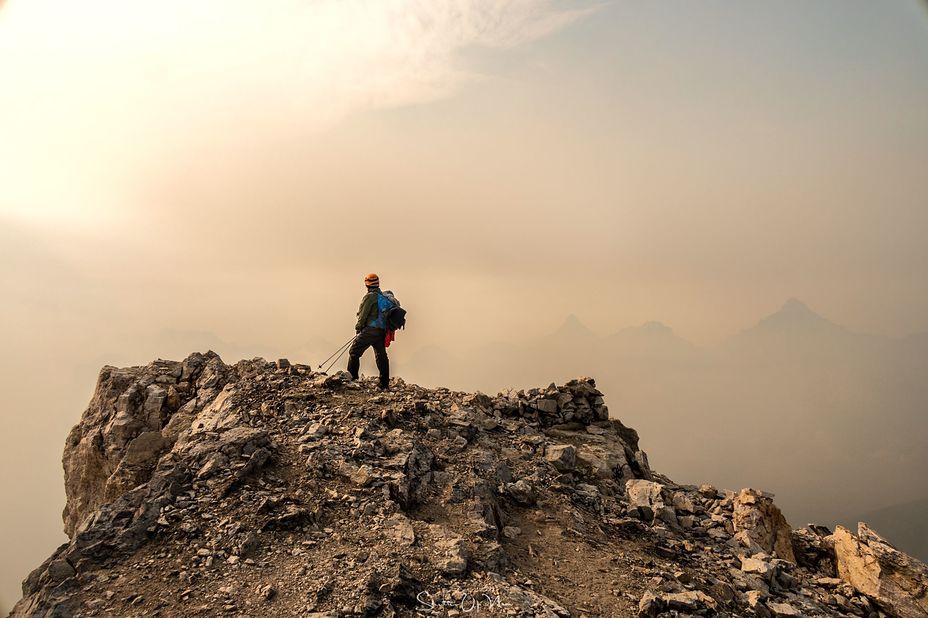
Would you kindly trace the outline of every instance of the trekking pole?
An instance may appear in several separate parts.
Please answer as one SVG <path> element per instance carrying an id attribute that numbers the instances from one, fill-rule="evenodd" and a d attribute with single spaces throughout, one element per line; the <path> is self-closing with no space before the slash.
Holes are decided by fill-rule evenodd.
<path id="1" fill-rule="evenodd" d="M 322 368 L 327 362 L 341 352 L 343 353 L 346 348 L 357 338 L 357 334 L 342 346 L 337 349 L 332 355 L 319 364 L 318 368 Z"/>
<path id="2" fill-rule="evenodd" d="M 345 346 L 342 350 L 341 352 L 335 360 L 330 363 L 328 367 L 324 370 L 324 373 L 327 373 L 339 360 L 348 350 L 350 346 Z"/>

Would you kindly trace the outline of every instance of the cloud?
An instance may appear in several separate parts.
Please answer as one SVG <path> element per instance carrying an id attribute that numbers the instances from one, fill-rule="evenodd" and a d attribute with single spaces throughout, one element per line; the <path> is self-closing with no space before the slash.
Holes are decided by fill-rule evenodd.
<path id="1" fill-rule="evenodd" d="M 422 102 L 450 94 L 471 71 L 460 65 L 457 53 L 472 46 L 502 49 L 526 44 L 556 32 L 596 7 L 569 7 L 550 0 L 279 0 L 261 3 L 240 0 L 164 1 L 156 3 L 127 3 L 116 0 L 88 0 L 71 4 L 59 0 L 15 1 L 0 26 L 3 55 L 2 73 L 18 77 L 19 100 L 52 92 L 55 86 L 82 86 L 78 99 L 87 97 L 96 102 L 141 89 L 136 95 L 157 96 L 160 88 L 169 85 L 181 91 L 167 99 L 180 102 L 184 91 L 226 96 L 253 85 L 277 88 L 305 100 L 334 100 L 347 105 L 390 105 Z"/>
<path id="2" fill-rule="evenodd" d="M 546 37 L 593 10 L 547 0 L 273 0 L 266 2 L 235 0 L 165 0 L 151 4 L 116 0 L 14 0 L 0 14 L 0 77 L 4 85 L 4 110 L 0 118 L 0 169 L 7 173 L 0 187 L 0 212 L 61 214 L 125 208 L 133 171 L 197 142 L 222 140 L 241 146 L 271 134 L 299 134 L 326 129 L 356 110 L 421 104 L 447 97 L 480 75 L 464 61 L 464 52 L 475 47 L 507 49 Z"/>
<path id="3" fill-rule="evenodd" d="M 461 67 L 456 60 L 456 53 L 473 46 L 501 49 L 522 45 L 547 36 L 590 12 L 591 8 L 559 9 L 553 3 L 534 0 L 519 0 L 512 2 L 493 0 L 478 0 L 471 2 L 401 2 L 376 4 L 386 8 L 381 22 L 388 34 L 388 49 L 379 50 L 371 64 L 385 70 L 378 74 L 359 74 L 369 94 L 371 105 L 391 105 L 423 102 L 449 95 L 464 82 L 478 76 Z M 364 70 L 371 59 L 360 62 Z"/>

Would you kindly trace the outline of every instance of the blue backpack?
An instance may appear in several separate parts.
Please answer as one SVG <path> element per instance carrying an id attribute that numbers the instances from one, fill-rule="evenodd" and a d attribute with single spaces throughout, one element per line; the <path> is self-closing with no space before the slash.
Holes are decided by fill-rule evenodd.
<path id="1" fill-rule="evenodd" d="M 406 311 L 400 307 L 400 304 L 390 290 L 383 293 L 378 292 L 377 303 L 378 313 L 377 318 L 371 321 L 370 326 L 387 330 L 397 330 L 405 328 L 405 319 Z"/>

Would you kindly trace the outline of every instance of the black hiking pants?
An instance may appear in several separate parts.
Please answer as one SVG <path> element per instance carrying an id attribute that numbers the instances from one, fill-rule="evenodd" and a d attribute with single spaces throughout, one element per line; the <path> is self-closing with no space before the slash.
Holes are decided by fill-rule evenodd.
<path id="1" fill-rule="evenodd" d="M 379 373 L 381 388 L 386 388 L 389 383 L 389 362 L 385 345 L 386 330 L 380 328 L 365 327 L 357 336 L 349 350 L 348 365 L 347 370 L 354 379 L 358 379 L 361 355 L 371 346 L 374 350 L 376 363 Z"/>

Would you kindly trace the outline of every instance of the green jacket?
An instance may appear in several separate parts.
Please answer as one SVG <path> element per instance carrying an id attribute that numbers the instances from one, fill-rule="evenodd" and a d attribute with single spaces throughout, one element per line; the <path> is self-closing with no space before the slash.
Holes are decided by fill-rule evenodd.
<path id="1" fill-rule="evenodd" d="M 375 288 L 369 291 L 362 299 L 357 315 L 358 319 L 356 326 L 356 331 L 359 331 L 368 326 L 370 322 L 378 317 L 378 308 L 377 304 L 379 289 Z"/>

